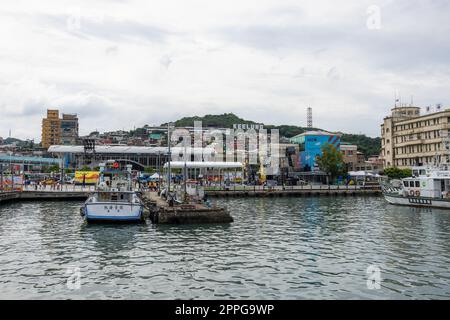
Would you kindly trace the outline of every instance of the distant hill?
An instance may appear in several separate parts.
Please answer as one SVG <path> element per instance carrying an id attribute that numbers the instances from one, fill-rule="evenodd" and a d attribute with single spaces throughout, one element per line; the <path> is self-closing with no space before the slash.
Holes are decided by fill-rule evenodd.
<path id="1" fill-rule="evenodd" d="M 202 117 L 199 116 L 187 117 L 182 118 L 174 122 L 175 127 L 190 127 L 194 126 L 194 121 L 202 121 L 202 127 L 213 127 L 232 128 L 233 124 L 259 124 L 256 122 L 243 119 L 232 113 L 226 113 L 219 115 L 211 115 L 209 114 Z M 381 145 L 381 137 L 373 138 L 360 134 L 343 134 L 341 140 L 348 143 L 355 144 L 358 146 L 358 150 L 368 157 L 372 155 L 377 155 L 380 153 Z M 265 123 L 264 127 L 269 130 L 272 129 L 278 129 L 281 137 L 285 137 L 289 138 L 309 130 L 324 130 L 319 128 L 309 128 L 291 125 L 266 125 Z M 166 124 L 168 123 L 160 125 L 163 126 L 168 125 Z"/>
<path id="2" fill-rule="evenodd" d="M 3 138 L 3 143 L 6 144 L 11 144 L 15 143 L 20 144 L 24 143 L 24 141 L 17 138 L 9 137 L 4 139 Z"/>
<path id="3" fill-rule="evenodd" d="M 261 124 L 251 120 L 247 120 L 243 119 L 232 113 L 226 113 L 219 115 L 206 115 L 202 117 L 198 116 L 189 117 L 185 117 L 174 122 L 175 127 L 190 127 L 194 126 L 194 121 L 202 121 L 202 127 L 213 127 L 232 128 L 233 124 Z M 308 128 L 290 125 L 282 125 L 278 126 L 272 125 L 264 125 L 266 129 L 279 129 L 280 133 L 280 136 L 288 137 L 292 137 L 296 135 L 312 129 L 308 129 Z M 165 124 L 161 124 L 161 126 L 166 126 L 167 124 L 166 122 Z M 320 129 L 314 128 L 311 130 L 318 130 Z"/>
<path id="4" fill-rule="evenodd" d="M 219 115 L 211 115 L 209 114 L 202 117 L 197 116 L 189 117 L 185 117 L 178 120 L 173 123 L 177 127 L 190 127 L 194 126 L 194 121 L 202 121 L 202 127 L 214 127 L 231 128 L 235 124 L 257 124 L 255 121 L 245 120 L 232 113 L 226 113 Z M 168 123 L 160 125 L 163 126 L 168 125 L 166 124 Z"/>

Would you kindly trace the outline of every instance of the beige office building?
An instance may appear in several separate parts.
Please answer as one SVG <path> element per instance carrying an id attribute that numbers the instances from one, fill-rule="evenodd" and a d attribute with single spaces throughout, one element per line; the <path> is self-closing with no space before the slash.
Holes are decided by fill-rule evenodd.
<path id="1" fill-rule="evenodd" d="M 51 145 L 59 144 L 60 140 L 61 132 L 61 121 L 59 117 L 59 110 L 47 110 L 47 117 L 42 120 L 42 141 L 41 143 L 43 148 L 47 148 Z"/>
<path id="2" fill-rule="evenodd" d="M 47 117 L 42 119 L 42 140 L 41 144 L 43 148 L 47 148 L 52 145 L 57 145 L 61 144 L 68 145 L 75 145 L 77 141 L 78 137 L 78 119 L 76 115 L 72 114 L 63 114 L 61 119 L 59 116 L 59 110 L 47 110 Z"/>
<path id="3" fill-rule="evenodd" d="M 448 147 L 450 123 L 450 109 L 420 115 L 420 108 L 412 106 L 393 107 L 391 115 L 385 118 L 381 127 L 382 146 L 381 153 L 381 157 L 384 167 L 392 167 L 407 168 L 416 165 L 434 164 L 436 160 L 443 162 L 447 160 L 444 156 L 448 154 Z"/>

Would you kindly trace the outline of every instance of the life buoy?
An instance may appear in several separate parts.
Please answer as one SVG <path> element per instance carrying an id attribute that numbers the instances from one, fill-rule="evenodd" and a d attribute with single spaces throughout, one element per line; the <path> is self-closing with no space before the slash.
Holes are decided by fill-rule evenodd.
<path id="1" fill-rule="evenodd" d="M 421 191 L 417 190 L 415 192 L 416 197 L 419 197 L 420 196 L 420 192 Z"/>
<path id="2" fill-rule="evenodd" d="M 414 194 L 414 190 L 410 190 L 409 193 L 412 197 Z"/>

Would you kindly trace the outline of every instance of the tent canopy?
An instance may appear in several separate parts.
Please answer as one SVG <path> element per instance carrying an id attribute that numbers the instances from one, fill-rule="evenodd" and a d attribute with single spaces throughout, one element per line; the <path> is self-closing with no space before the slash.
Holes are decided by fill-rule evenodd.
<path id="1" fill-rule="evenodd" d="M 370 177 L 375 176 L 374 174 L 369 172 L 363 171 L 351 171 L 347 173 L 349 174 L 347 175 L 356 177 L 363 176 L 368 176 Z"/>
<path id="2" fill-rule="evenodd" d="M 170 164 L 171 168 L 177 169 L 178 168 L 184 168 L 186 165 L 186 168 L 200 168 L 223 169 L 235 169 L 233 168 L 239 169 L 243 167 L 242 163 L 238 162 L 224 162 L 204 161 L 206 162 L 198 161 L 171 161 Z M 168 163 L 164 163 L 164 168 L 168 168 Z"/>

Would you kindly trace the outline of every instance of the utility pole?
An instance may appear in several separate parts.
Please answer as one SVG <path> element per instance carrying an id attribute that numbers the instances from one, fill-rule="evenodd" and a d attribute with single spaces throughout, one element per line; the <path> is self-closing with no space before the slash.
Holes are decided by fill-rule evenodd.
<path id="1" fill-rule="evenodd" d="M 167 196 L 167 200 L 169 200 L 170 191 L 171 177 L 171 145 L 170 126 L 170 122 L 169 122 L 167 127 L 168 133 L 168 185 Z"/>
<path id="2" fill-rule="evenodd" d="M 161 160 L 160 155 L 160 151 L 158 151 L 158 165 L 157 163 L 158 167 L 158 192 L 160 191 L 161 183 L 161 177 L 160 166 Z"/>
<path id="3" fill-rule="evenodd" d="M 187 194 L 187 185 L 186 187 L 187 181 L 187 167 L 186 160 L 187 156 L 186 151 L 186 142 L 184 142 L 184 175 L 183 173 L 184 179 L 184 202 L 186 202 Z"/>

